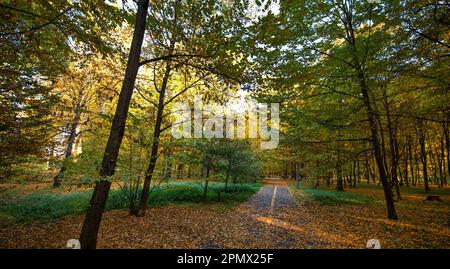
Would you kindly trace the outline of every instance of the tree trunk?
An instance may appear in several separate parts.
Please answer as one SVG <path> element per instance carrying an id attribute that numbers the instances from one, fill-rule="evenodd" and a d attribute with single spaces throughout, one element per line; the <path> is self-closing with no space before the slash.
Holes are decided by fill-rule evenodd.
<path id="1" fill-rule="evenodd" d="M 390 171 L 391 183 L 394 188 L 395 186 L 397 198 L 400 200 L 401 198 L 399 186 L 397 173 L 398 169 L 398 163 L 399 157 L 397 135 L 397 126 L 398 120 L 397 118 L 395 126 L 393 126 L 388 99 L 387 98 L 386 88 L 384 88 L 383 95 L 383 102 L 387 117 L 387 122 L 389 139 L 390 157 L 391 162 L 390 163 Z"/>
<path id="2" fill-rule="evenodd" d="M 208 183 L 208 181 L 209 183 L 208 178 L 206 178 L 205 183 L 203 198 L 204 203 L 205 202 L 207 201 L 207 197 Z"/>
<path id="3" fill-rule="evenodd" d="M 228 167 L 226 172 L 225 187 L 225 191 L 227 191 L 228 187 L 229 178 L 231 170 L 232 164 L 231 160 L 229 160 Z"/>
<path id="4" fill-rule="evenodd" d="M 435 155 L 434 150 L 432 144 L 433 144 L 430 138 L 428 140 L 429 151 L 428 151 L 430 158 L 431 167 L 433 168 L 433 181 L 440 189 L 439 181 L 438 183 L 437 176 L 437 163 L 436 158 L 437 152 Z"/>
<path id="5" fill-rule="evenodd" d="M 375 157 L 380 176 L 380 181 L 383 187 L 386 202 L 387 212 L 388 219 L 397 219 L 397 214 L 396 214 L 392 191 L 386 171 L 383 158 L 383 150 L 381 147 L 379 139 L 379 132 L 377 124 L 377 114 L 371 104 L 369 92 L 370 90 L 366 82 L 367 77 L 358 55 L 357 47 L 352 16 L 347 13 L 344 21 L 347 32 L 347 41 L 351 47 L 352 51 L 352 56 L 353 67 L 357 73 L 357 80 L 360 88 L 363 101 L 365 106 L 370 128 L 372 144 L 374 149 Z"/>
<path id="6" fill-rule="evenodd" d="M 358 160 L 357 163 L 357 177 L 358 183 L 360 186 L 361 182 L 361 173 L 360 160 Z"/>
<path id="7" fill-rule="evenodd" d="M 443 137 L 441 137 L 440 142 L 438 146 L 439 148 L 435 150 L 439 153 L 435 154 L 437 155 L 437 160 L 439 172 L 439 182 L 442 187 L 444 186 L 444 175 L 443 170 L 445 170 L 445 168 L 443 168 L 443 165 L 445 165 L 444 160 L 444 153 L 445 155 L 444 146 Z"/>
<path id="8" fill-rule="evenodd" d="M 380 176 L 380 180 L 384 191 L 386 203 L 388 219 L 392 219 L 396 220 L 398 218 L 396 213 L 395 208 L 391 187 L 388 181 L 388 178 L 386 174 L 381 148 L 378 137 L 378 129 L 371 103 L 370 104 L 369 90 L 366 84 L 364 73 L 360 72 L 359 75 L 359 82 L 361 91 L 366 109 L 370 127 L 372 142 L 374 150 L 376 160 Z"/>
<path id="9" fill-rule="evenodd" d="M 446 143 L 447 157 L 447 168 L 448 170 L 447 175 L 450 176 L 450 133 L 449 135 L 450 130 L 449 125 L 448 123 L 444 123 L 444 135 Z M 448 183 L 446 178 L 446 184 Z"/>
<path id="10" fill-rule="evenodd" d="M 183 177 L 184 168 L 184 164 L 179 164 L 177 168 L 178 168 L 177 178 L 180 179 L 184 178 Z"/>
<path id="11" fill-rule="evenodd" d="M 295 163 L 295 170 L 294 174 L 297 185 L 297 189 L 301 188 L 300 187 L 300 181 L 299 168 L 299 164 L 296 160 Z"/>
<path id="12" fill-rule="evenodd" d="M 411 177 L 411 181 L 414 186 L 414 169 L 413 160 L 411 144 L 412 142 L 412 137 L 408 136 L 407 138 L 408 142 L 408 156 L 410 169 Z"/>
<path id="13" fill-rule="evenodd" d="M 163 79 L 161 88 L 159 94 L 159 98 L 157 115 L 154 132 L 149 166 L 147 169 L 142 192 L 139 208 L 135 215 L 140 217 L 145 215 L 149 194 L 151 182 L 156 164 L 158 156 L 159 143 L 161 131 L 161 127 L 163 118 L 164 105 L 167 86 L 171 71 L 171 63 L 167 61 L 165 72 Z M 172 53 L 174 44 L 172 44 L 170 50 L 170 54 Z"/>
<path id="14" fill-rule="evenodd" d="M 424 189 L 427 194 L 430 191 L 428 181 L 428 171 L 427 156 L 425 140 L 425 133 L 424 133 L 422 120 L 418 120 L 420 121 L 417 121 L 418 130 L 419 142 L 421 151 L 422 169 L 423 175 Z"/>
<path id="15" fill-rule="evenodd" d="M 419 175 L 419 168 L 417 154 L 416 150 L 416 146 L 414 145 L 413 149 L 415 150 L 413 151 L 411 151 L 411 158 L 410 162 L 411 164 L 412 182 L 413 186 L 417 186 L 416 185 L 419 180 L 418 181 Z M 414 163 L 413 161 L 414 158 Z M 413 165 L 416 164 L 415 166 Z M 410 141 L 412 141 L 411 139 Z"/>
<path id="16" fill-rule="evenodd" d="M 165 177 L 169 179 L 172 177 L 172 169 L 173 163 L 171 157 L 172 156 L 172 152 L 169 150 L 168 149 L 168 153 L 166 157 L 166 167 L 165 171 L 164 176 Z"/>
<path id="17" fill-rule="evenodd" d="M 409 178 L 408 165 L 408 161 L 409 152 L 407 148 L 407 144 L 405 142 L 404 149 L 404 154 L 403 158 L 404 166 L 404 178 L 406 186 L 407 187 L 409 187 Z M 407 153 L 408 155 L 406 155 Z"/>
<path id="18" fill-rule="evenodd" d="M 364 175 L 366 178 L 367 183 L 369 186 L 370 182 L 370 174 L 371 174 L 369 162 L 367 157 L 366 155 L 365 162 L 365 166 Z"/>
<path id="19" fill-rule="evenodd" d="M 344 191 L 344 185 L 343 187 L 344 182 L 342 174 L 342 168 L 340 152 L 338 152 L 338 156 L 336 164 L 336 178 L 337 176 L 336 185 L 336 190 L 340 192 Z"/>
<path id="20" fill-rule="evenodd" d="M 210 168 L 211 161 L 210 158 L 207 158 L 206 165 L 206 170 L 205 174 L 206 178 L 205 182 L 204 195 L 203 199 L 206 203 L 207 197 L 207 193 L 209 180 Z"/>
<path id="21" fill-rule="evenodd" d="M 81 248 L 86 249 L 92 249 L 96 248 L 97 238 L 99 227 L 108 196 L 111 184 L 112 183 L 105 178 L 114 174 L 116 163 L 124 133 L 126 120 L 135 82 L 139 67 L 139 62 L 144 35 L 149 4 L 149 0 L 139 0 L 134 32 L 129 54 L 126 72 L 119 98 L 107 145 L 104 153 L 102 165 L 100 171 L 101 180 L 97 182 L 94 189 L 83 225 L 80 237 Z"/>

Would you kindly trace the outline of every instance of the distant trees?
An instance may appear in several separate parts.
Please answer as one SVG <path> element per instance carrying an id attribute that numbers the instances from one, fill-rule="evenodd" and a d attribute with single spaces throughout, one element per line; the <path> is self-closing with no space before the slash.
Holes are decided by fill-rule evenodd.
<path id="1" fill-rule="evenodd" d="M 399 189 L 401 177 L 405 183 L 407 168 L 399 166 L 415 166 L 410 175 L 416 183 L 420 175 L 428 192 L 429 170 L 442 174 L 443 157 L 450 155 L 442 150 L 448 120 L 441 111 L 448 111 L 448 105 L 443 105 L 435 97 L 449 104 L 448 94 L 443 94 L 449 73 L 442 70 L 443 62 L 448 60 L 448 39 L 445 35 L 445 7 L 437 1 L 430 4 L 402 1 L 376 4 L 365 1 L 287 1 L 281 2 L 279 14 L 269 13 L 260 20 L 256 31 L 249 41 L 253 46 L 257 56 L 255 74 L 260 88 L 256 95 L 263 100 L 277 100 L 283 104 L 282 117 L 288 124 L 283 140 L 294 148 L 302 148 L 301 160 L 306 163 L 306 170 L 309 176 L 328 178 L 331 171 L 337 179 L 337 190 L 343 190 L 346 184 L 353 188 L 361 177 L 361 169 L 366 176 L 379 179 L 385 194 L 388 219 L 396 219 L 393 189 L 397 199 L 401 199 Z M 429 132 L 445 134 L 434 139 L 429 139 Z M 330 158 L 335 164 L 335 168 L 328 165 Z M 437 151 L 442 157 L 437 158 Z M 446 183 L 445 176 L 441 177 Z"/>
<path id="2" fill-rule="evenodd" d="M 72 155 L 76 141 L 79 142 L 83 133 L 94 131 L 99 128 L 98 118 L 105 113 L 107 103 L 115 98 L 118 86 L 120 82 L 116 76 L 121 73 L 121 66 L 117 59 L 110 58 L 103 60 L 98 56 L 90 56 L 86 55 L 87 60 L 81 61 L 70 65 L 65 75 L 59 77 L 53 86 L 52 93 L 58 97 L 59 101 L 54 110 L 53 115 L 55 116 L 54 123 L 56 125 L 53 132 L 55 140 L 64 138 L 62 144 L 65 148 L 63 154 L 64 160 L 58 173 L 54 178 L 53 186 L 56 187 L 60 185 L 67 167 L 67 163 L 70 159 Z M 57 145 L 50 145 L 54 148 Z M 55 141 L 54 144 L 60 144 Z"/>
<path id="3" fill-rule="evenodd" d="M 105 52 L 113 50 L 108 41 L 108 32 L 123 22 L 126 17 L 123 11 L 109 4 L 96 1 L 83 1 L 79 4 L 69 1 L 59 1 L 50 3 L 46 1 L 3 1 L 0 5 L 1 14 L 0 31 L 0 57 L 2 61 L 0 68 L 1 77 L 0 88 L 0 122 L 0 157 L 1 177 L 10 176 L 14 165 L 24 162 L 31 156 L 45 156 L 49 138 L 52 134 L 52 119 L 49 115 L 58 99 L 50 92 L 57 77 L 65 71 L 72 57 L 76 55 L 74 46 L 83 46 L 87 49 Z"/>
<path id="4" fill-rule="evenodd" d="M 175 153 L 175 159 L 179 155 L 185 156 L 189 159 L 189 163 L 192 167 L 191 173 L 195 171 L 205 180 L 204 199 L 206 199 L 209 181 L 212 177 L 225 183 L 224 191 L 228 191 L 228 186 L 230 182 L 234 184 L 238 183 L 255 182 L 260 178 L 263 172 L 262 166 L 263 164 L 261 159 L 257 154 L 255 149 L 248 140 L 213 139 L 209 140 L 189 139 L 182 144 L 183 152 Z"/>

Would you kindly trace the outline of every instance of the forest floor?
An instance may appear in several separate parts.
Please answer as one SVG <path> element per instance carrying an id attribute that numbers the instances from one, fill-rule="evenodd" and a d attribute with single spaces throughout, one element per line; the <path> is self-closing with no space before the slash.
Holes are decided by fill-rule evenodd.
<path id="1" fill-rule="evenodd" d="M 298 190 L 294 182 L 289 184 L 278 181 L 268 181 L 258 192 L 245 202 L 231 207 L 220 203 L 180 205 L 172 204 L 149 208 L 146 216 L 139 218 L 130 216 L 126 210 L 113 210 L 105 213 L 102 221 L 98 242 L 98 248 L 338 248 L 365 248 L 369 239 L 379 239 L 383 248 L 450 248 L 450 189 L 441 189 L 438 192 L 443 202 L 425 202 L 426 195 L 417 188 L 403 189 L 402 200 L 396 203 L 399 221 L 391 221 L 386 219 L 382 190 L 377 185 L 363 185 L 353 189 L 348 189 L 343 193 L 337 193 L 331 188 L 314 189 L 303 183 Z M 63 217 L 44 222 L 37 222 L 0 224 L 0 248 L 64 248 L 68 239 L 78 238 L 84 217 L 83 213 Z"/>

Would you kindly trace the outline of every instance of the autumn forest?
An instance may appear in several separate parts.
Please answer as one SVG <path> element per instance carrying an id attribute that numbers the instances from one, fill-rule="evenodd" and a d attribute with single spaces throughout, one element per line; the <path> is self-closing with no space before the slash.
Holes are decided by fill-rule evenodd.
<path id="1" fill-rule="evenodd" d="M 449 249 L 450 242 L 450 3 L 439 0 L 177 0 L 59 0 L 0 0 L 0 249 L 20 248 L 221 249 L 360 249 L 368 248 L 415 249 Z"/>

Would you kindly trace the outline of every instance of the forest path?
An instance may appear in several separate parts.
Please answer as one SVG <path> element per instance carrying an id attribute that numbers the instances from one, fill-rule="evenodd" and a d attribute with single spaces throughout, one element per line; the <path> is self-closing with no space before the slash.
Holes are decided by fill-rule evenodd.
<path id="1" fill-rule="evenodd" d="M 279 215 L 287 208 L 294 208 L 297 206 L 295 200 L 291 194 L 288 187 L 286 182 L 281 180 L 266 180 L 264 186 L 253 196 L 244 204 L 252 213 L 268 217 Z"/>
<path id="2" fill-rule="evenodd" d="M 283 248 L 289 248 L 293 247 L 295 239 L 293 232 L 302 230 L 302 228 L 291 224 L 287 218 L 289 213 L 289 209 L 294 209 L 298 206 L 290 192 L 286 182 L 280 179 L 272 179 L 270 180 L 266 180 L 264 185 L 261 190 L 242 206 L 244 208 L 242 218 L 251 218 L 254 225 L 248 226 L 249 234 L 253 235 L 255 239 L 263 238 L 269 242 L 272 242 L 272 247 Z"/>
<path id="3" fill-rule="evenodd" d="M 279 248 L 286 249 L 299 247 L 299 240 L 306 248 L 307 242 L 302 234 L 307 233 L 311 236 L 305 229 L 306 221 L 296 219 L 293 223 L 292 216 L 292 211 L 297 209 L 297 203 L 295 199 L 292 195 L 287 185 L 287 182 L 280 179 L 266 179 L 263 187 L 253 196 L 246 202 L 239 207 L 240 217 L 240 222 L 245 224 L 245 237 L 243 239 L 250 248 Z M 214 248 L 214 242 L 209 242 L 203 245 L 203 248 Z"/>

